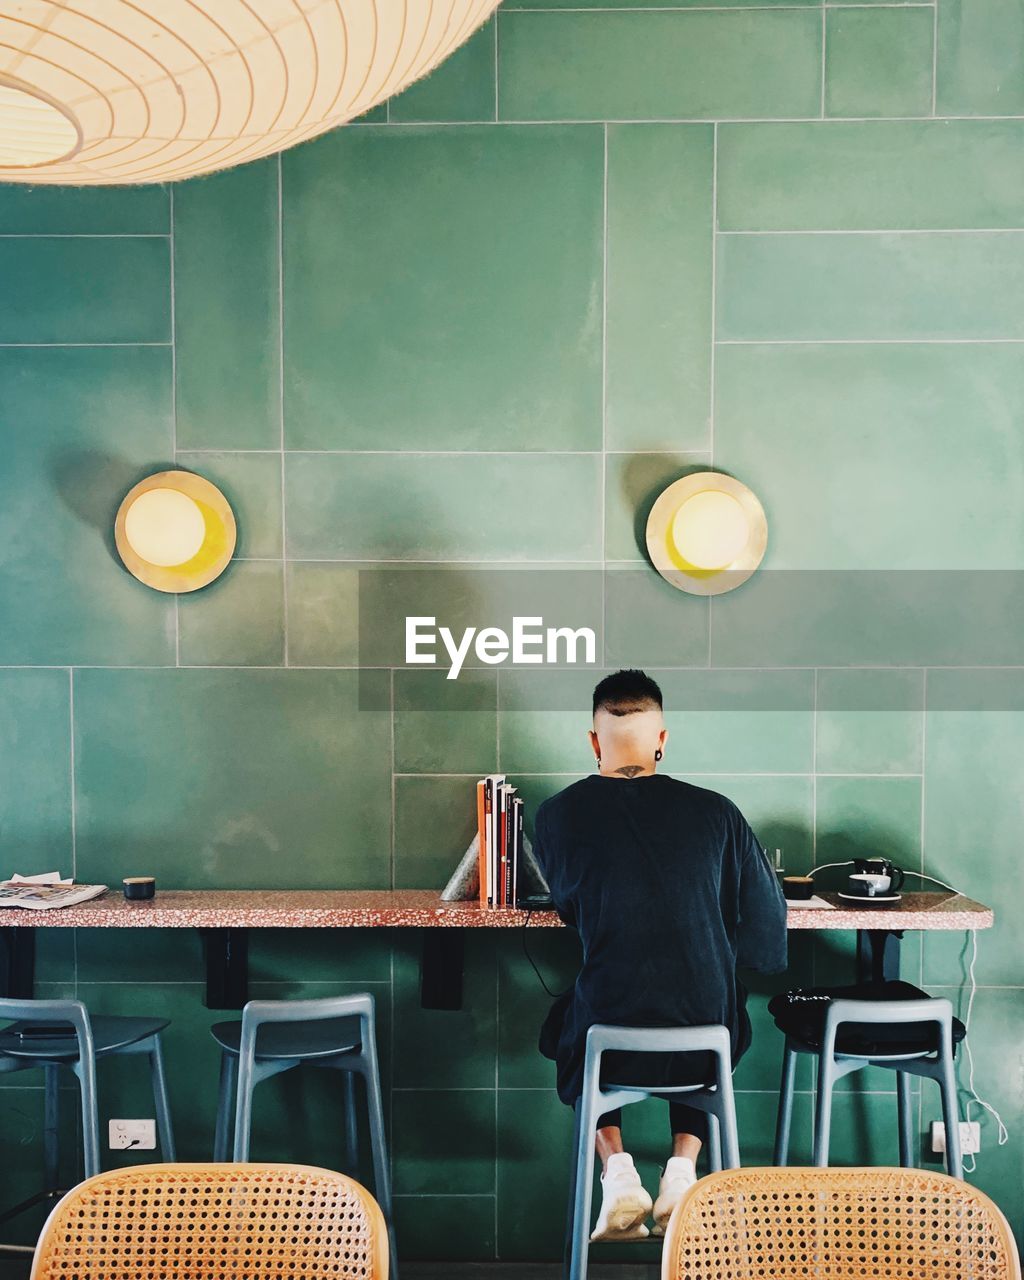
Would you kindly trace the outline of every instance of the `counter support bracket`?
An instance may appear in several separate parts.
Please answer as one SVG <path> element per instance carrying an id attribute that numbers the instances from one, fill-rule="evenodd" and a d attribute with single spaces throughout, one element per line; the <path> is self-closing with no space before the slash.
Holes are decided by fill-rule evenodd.
<path id="1" fill-rule="evenodd" d="M 16 999 L 32 999 L 34 995 L 35 949 L 35 927 L 3 926 L 0 930 L 0 996 Z"/>
<path id="2" fill-rule="evenodd" d="M 857 977 L 859 982 L 883 982 L 899 980 L 900 975 L 900 945 L 903 935 L 903 930 L 880 929 L 876 930 L 857 930 Z"/>
<path id="3" fill-rule="evenodd" d="M 210 1009 L 241 1010 L 248 1000 L 248 948 L 249 932 L 247 928 L 220 928 L 208 927 L 199 929 L 204 945 L 206 972 L 206 985 L 205 1006 Z"/>
<path id="4" fill-rule="evenodd" d="M 455 928 L 424 929 L 421 960 L 421 1006 L 426 1009 L 453 1011 L 461 1010 L 463 1006 L 463 980 L 465 945 L 464 930 Z"/>

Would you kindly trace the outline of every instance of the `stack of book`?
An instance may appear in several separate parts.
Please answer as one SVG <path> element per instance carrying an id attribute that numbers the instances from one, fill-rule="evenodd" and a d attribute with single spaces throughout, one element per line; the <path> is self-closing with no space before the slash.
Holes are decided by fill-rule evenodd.
<path id="1" fill-rule="evenodd" d="M 480 905 L 486 907 L 516 906 L 518 901 L 520 868 L 523 860 L 523 802 L 515 787 L 507 783 L 504 775 L 489 775 L 477 782 L 477 809 L 479 844 L 479 882 Z"/>

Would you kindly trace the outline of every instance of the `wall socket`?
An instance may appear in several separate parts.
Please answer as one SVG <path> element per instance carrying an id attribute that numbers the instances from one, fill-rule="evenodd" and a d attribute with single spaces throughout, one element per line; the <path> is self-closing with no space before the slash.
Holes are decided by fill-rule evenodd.
<path id="1" fill-rule="evenodd" d="M 108 1144 L 110 1150 L 150 1150 L 156 1148 L 156 1127 L 154 1119 L 111 1119 L 108 1123 Z"/>
<path id="2" fill-rule="evenodd" d="M 976 1154 L 981 1150 L 980 1122 L 959 1122 L 961 1152 L 963 1155 Z M 945 1126 L 941 1121 L 933 1121 L 931 1125 L 931 1149 L 934 1154 L 944 1154 L 946 1149 Z"/>

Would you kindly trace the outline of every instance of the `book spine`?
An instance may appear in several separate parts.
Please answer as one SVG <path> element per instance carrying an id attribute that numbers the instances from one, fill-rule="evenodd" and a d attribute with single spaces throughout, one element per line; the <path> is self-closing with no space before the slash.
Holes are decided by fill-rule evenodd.
<path id="1" fill-rule="evenodd" d="M 500 907 L 506 905 L 506 877 L 508 850 L 507 837 L 508 789 L 503 785 L 499 790 L 498 826 L 499 830 L 498 849 L 499 855 L 497 903 Z"/>
<path id="2" fill-rule="evenodd" d="M 514 804 L 514 859 L 513 866 L 512 899 L 513 906 L 518 906 L 519 898 L 519 879 L 522 857 L 524 826 L 524 807 L 522 798 L 516 797 Z"/>
<path id="3" fill-rule="evenodd" d="M 485 822 L 485 848 L 484 852 L 485 874 L 482 890 L 483 902 L 485 906 L 493 905 L 493 871 L 492 866 L 493 832 L 494 787 L 491 778 L 486 778 L 484 784 Z"/>
<path id="4" fill-rule="evenodd" d="M 486 828 L 485 805 L 485 780 L 479 780 L 476 785 L 476 802 L 478 841 L 478 899 L 481 907 L 486 907 L 487 903 L 486 866 Z"/>

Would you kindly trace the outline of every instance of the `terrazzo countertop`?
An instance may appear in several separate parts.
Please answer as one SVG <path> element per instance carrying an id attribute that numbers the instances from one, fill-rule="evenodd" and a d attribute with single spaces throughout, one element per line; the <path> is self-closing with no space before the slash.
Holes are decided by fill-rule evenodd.
<path id="1" fill-rule="evenodd" d="M 490 927 L 563 927 L 555 912 L 528 912 L 507 908 L 483 910 L 474 902 L 443 903 L 435 890 L 159 890 L 151 902 L 126 902 L 118 889 L 84 904 L 46 911 L 11 908 L 0 910 L 0 926 L 33 927 L 194 928 Z M 789 929 L 846 930 L 869 929 L 976 930 L 993 926 L 992 909 L 960 895 L 934 892 L 910 892 L 895 907 L 849 908 L 844 903 L 831 910 L 803 908 L 789 910 Z M 824 893 L 819 896 L 831 903 L 840 904 L 835 894 Z"/>
<path id="2" fill-rule="evenodd" d="M 962 895 L 943 892 L 904 892 L 900 902 L 890 906 L 852 907 L 833 892 L 823 892 L 818 895 L 835 909 L 793 908 L 788 913 L 788 928 L 792 930 L 806 929 L 827 930 L 979 930 L 993 927 L 994 917 L 991 909 Z"/>

